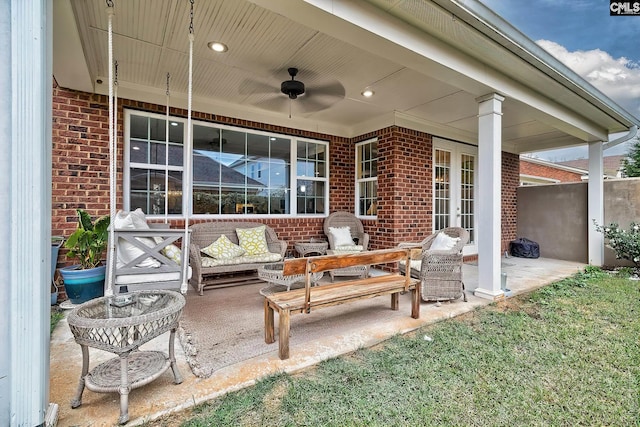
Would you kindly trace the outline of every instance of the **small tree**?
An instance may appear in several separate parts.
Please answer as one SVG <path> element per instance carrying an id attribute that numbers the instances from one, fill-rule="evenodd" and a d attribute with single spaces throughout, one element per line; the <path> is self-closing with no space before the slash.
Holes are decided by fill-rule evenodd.
<path id="1" fill-rule="evenodd" d="M 632 221 L 628 231 L 620 228 L 617 223 L 611 223 L 606 226 L 599 226 L 594 219 L 596 230 L 603 233 L 605 238 L 608 239 L 608 246 L 615 251 L 617 259 L 624 259 L 633 262 L 636 268 L 640 268 L 640 225 Z"/>
<path id="2" fill-rule="evenodd" d="M 640 177 L 640 140 L 637 140 L 631 147 L 627 155 L 628 157 L 623 160 L 623 169 L 622 171 L 625 177 Z"/>

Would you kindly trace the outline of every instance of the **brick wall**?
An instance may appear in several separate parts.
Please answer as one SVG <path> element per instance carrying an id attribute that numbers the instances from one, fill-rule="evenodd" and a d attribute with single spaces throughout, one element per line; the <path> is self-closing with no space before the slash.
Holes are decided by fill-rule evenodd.
<path id="1" fill-rule="evenodd" d="M 354 212 L 354 199 L 355 143 L 378 136 L 379 163 L 378 168 L 378 220 L 364 220 L 365 229 L 371 236 L 371 248 L 394 247 L 401 241 L 420 241 L 432 230 L 432 143 L 431 136 L 421 132 L 394 126 L 351 139 L 237 119 L 200 112 L 193 112 L 193 119 L 258 129 L 330 141 L 330 212 L 342 210 Z M 109 214 L 108 100 L 106 96 L 86 93 L 65 89 L 54 84 L 53 95 L 52 224 L 52 235 L 69 236 L 76 227 L 76 208 L 84 208 L 93 216 Z M 516 227 L 515 191 L 518 184 L 519 166 L 518 155 L 503 154 L 503 209 L 502 234 L 503 246 L 515 237 Z M 289 242 L 292 251 L 293 242 L 323 236 L 323 218 L 259 219 L 275 229 L 280 237 Z M 164 106 L 121 99 L 118 106 L 117 196 L 116 201 L 117 208 L 122 208 L 123 125 L 124 109 L 129 108 L 164 114 Z M 170 108 L 170 114 L 186 118 L 187 110 Z M 59 266 L 68 265 L 63 248 L 58 258 Z M 179 228 L 185 225 L 183 220 L 171 220 L 172 226 Z"/>
<path id="2" fill-rule="evenodd" d="M 392 247 L 403 241 L 419 241 L 432 232 L 432 186 L 431 182 L 432 150 L 431 136 L 421 132 L 394 126 L 378 131 L 378 203 L 377 226 L 373 232 L 375 247 Z"/>
<path id="3" fill-rule="evenodd" d="M 520 166 L 519 155 L 510 153 L 502 152 L 502 182 L 501 189 L 502 211 L 501 234 L 501 253 L 508 249 L 509 242 L 517 237 L 517 189 L 519 185 Z"/>

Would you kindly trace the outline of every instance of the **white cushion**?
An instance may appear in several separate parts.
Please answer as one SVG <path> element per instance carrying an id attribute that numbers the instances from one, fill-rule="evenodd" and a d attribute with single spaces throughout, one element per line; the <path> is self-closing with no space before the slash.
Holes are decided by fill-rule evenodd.
<path id="1" fill-rule="evenodd" d="M 114 229 L 127 229 L 144 230 L 149 229 L 144 212 L 139 208 L 132 212 L 118 211 L 114 219 Z M 132 261 L 139 256 L 145 253 L 142 249 L 137 248 L 136 246 L 122 238 L 117 242 L 118 247 L 117 250 L 118 257 L 117 262 L 117 267 L 122 267 Z M 136 265 L 136 267 L 147 268 L 158 268 L 161 264 L 158 260 L 148 257 Z M 143 238 L 141 237 L 136 239 L 149 247 L 155 247 L 154 239 L 150 238 Z"/>
<path id="2" fill-rule="evenodd" d="M 269 250 L 265 235 L 266 227 L 265 225 L 247 229 L 236 229 L 240 247 L 246 251 L 246 255 L 258 255 L 268 253 Z"/>
<path id="3" fill-rule="evenodd" d="M 332 234 L 334 246 L 349 246 L 354 245 L 354 242 L 350 232 L 350 226 L 343 227 L 329 227 L 329 232 Z"/>
<path id="4" fill-rule="evenodd" d="M 134 274 L 120 275 L 116 276 L 115 281 L 116 285 L 126 285 L 143 283 L 173 281 L 181 279 L 181 272 L 168 272 L 164 273 L 160 272 L 149 272 L 151 273 Z M 192 270 L 189 265 L 187 273 L 187 279 L 190 279 L 192 275 Z"/>
<path id="5" fill-rule="evenodd" d="M 268 253 L 256 255 L 245 255 L 229 259 L 218 259 L 203 257 L 201 261 L 203 267 L 213 267 L 229 265 L 250 264 L 276 262 L 282 260 L 282 256 L 278 253 L 272 253 L 268 252 Z"/>
<path id="6" fill-rule="evenodd" d="M 235 258 L 241 256 L 245 254 L 245 250 L 239 246 L 233 243 L 227 236 L 223 234 L 214 242 L 205 248 L 201 249 L 201 252 L 211 257 L 218 259 L 230 259 Z"/>
<path id="7" fill-rule="evenodd" d="M 364 247 L 361 245 L 356 245 L 350 244 L 352 245 L 344 245 L 336 246 L 335 250 L 333 251 L 346 252 L 360 252 L 364 250 Z"/>
<path id="8" fill-rule="evenodd" d="M 429 248 L 431 250 L 451 250 L 460 240 L 460 238 L 453 238 L 449 236 L 443 232 L 439 232 Z"/>

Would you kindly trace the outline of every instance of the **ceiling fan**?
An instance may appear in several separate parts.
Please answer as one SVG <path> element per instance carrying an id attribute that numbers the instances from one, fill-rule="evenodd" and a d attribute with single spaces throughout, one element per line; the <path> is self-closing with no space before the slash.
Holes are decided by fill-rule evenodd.
<path id="1" fill-rule="evenodd" d="M 322 78 L 318 74 L 308 70 L 300 70 L 295 67 L 289 67 L 287 71 L 291 79 L 281 81 L 278 92 L 278 86 L 247 80 L 240 89 L 242 93 L 253 96 L 260 95 L 260 99 L 253 103 L 256 107 L 272 111 L 284 111 L 288 108 L 290 118 L 292 110 L 302 113 L 308 113 L 320 111 L 330 107 L 345 97 L 345 90 L 341 83 L 334 79 Z M 298 78 L 298 74 L 305 79 L 310 79 L 312 83 L 306 84 Z M 268 95 L 265 99 L 264 95 Z"/>
<path id="2" fill-rule="evenodd" d="M 298 72 L 298 68 L 288 68 L 288 72 L 292 79 L 281 82 L 281 92 L 287 95 L 291 99 L 297 99 L 298 96 L 305 93 L 305 87 L 304 83 L 300 81 L 296 81 L 295 78 Z"/>

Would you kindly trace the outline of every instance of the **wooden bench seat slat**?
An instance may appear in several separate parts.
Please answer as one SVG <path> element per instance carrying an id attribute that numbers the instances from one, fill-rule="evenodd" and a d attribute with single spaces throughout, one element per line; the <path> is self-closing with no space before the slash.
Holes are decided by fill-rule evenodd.
<path id="1" fill-rule="evenodd" d="M 305 274 L 305 288 L 273 294 L 265 297 L 264 307 L 265 313 L 265 342 L 270 343 L 275 341 L 274 311 L 279 313 L 279 358 L 284 359 L 289 358 L 289 340 L 290 314 L 307 313 L 311 310 L 384 295 L 391 295 L 391 309 L 395 310 L 399 308 L 399 294 L 408 291 L 412 293 L 411 317 L 419 319 L 420 297 L 419 281 L 410 277 L 394 273 L 371 277 L 354 279 L 320 286 L 312 286 L 310 274 L 354 266 L 366 266 L 396 262 L 402 260 L 409 264 L 411 259 L 412 251 L 406 247 L 384 250 L 370 251 L 348 254 L 337 254 L 288 260 L 284 262 L 283 275 Z"/>
<path id="2" fill-rule="evenodd" d="M 373 294 L 390 290 L 408 291 L 411 289 L 405 289 L 405 277 L 400 275 L 386 275 L 368 279 L 364 279 L 354 280 L 347 283 L 335 283 L 322 286 L 318 286 L 310 288 L 311 296 L 311 307 L 323 305 L 332 300 L 341 299 L 349 299 L 356 295 L 365 294 Z M 286 292 L 278 293 L 270 296 L 269 300 L 273 303 L 285 308 L 292 309 L 305 308 L 305 290 L 302 288 Z M 418 280 L 412 279 L 410 287 L 415 286 Z"/>

